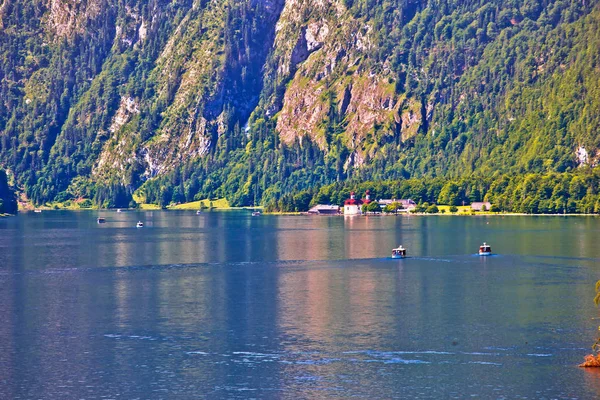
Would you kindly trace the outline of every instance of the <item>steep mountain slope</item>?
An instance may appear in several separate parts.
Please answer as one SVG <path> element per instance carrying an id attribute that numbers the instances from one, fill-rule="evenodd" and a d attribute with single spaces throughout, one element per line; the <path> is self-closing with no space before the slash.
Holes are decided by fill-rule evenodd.
<path id="1" fill-rule="evenodd" d="M 600 11 L 598 1 L 528 0 L 524 1 L 386 0 L 3 0 L 0 6 L 0 165 L 11 170 L 35 203 L 86 196 L 105 206 L 126 204 L 135 189 L 144 201 L 163 203 L 224 195 L 234 204 L 267 203 L 287 192 L 347 179 L 396 179 L 405 177 L 561 171 L 598 163 L 600 115 Z"/>

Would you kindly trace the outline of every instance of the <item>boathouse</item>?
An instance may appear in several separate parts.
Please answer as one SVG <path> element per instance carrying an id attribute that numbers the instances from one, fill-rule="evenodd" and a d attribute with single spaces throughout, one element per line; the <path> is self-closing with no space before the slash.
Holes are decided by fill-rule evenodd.
<path id="1" fill-rule="evenodd" d="M 489 211 L 491 208 L 491 203 L 489 202 L 473 202 L 471 205 L 472 212 L 473 211 Z"/>
<path id="2" fill-rule="evenodd" d="M 335 215 L 340 214 L 340 207 L 336 205 L 324 205 L 320 204 L 311 208 L 308 212 L 308 214 L 315 215 Z"/>

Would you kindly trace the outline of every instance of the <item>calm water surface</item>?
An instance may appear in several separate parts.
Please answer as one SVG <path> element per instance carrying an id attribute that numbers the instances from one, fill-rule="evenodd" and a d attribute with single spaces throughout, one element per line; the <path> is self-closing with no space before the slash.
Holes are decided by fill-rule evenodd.
<path id="1" fill-rule="evenodd" d="M 47 212 L 0 220 L 0 399 L 47 399 L 330 398 L 334 399 L 359 398 L 575 398 L 600 398 L 600 373 L 574 367 L 590 349 L 600 322 L 593 302 L 595 281 L 600 279 L 600 219 L 552 217 L 373 217 L 369 218 L 254 216 L 243 213 L 152 212 Z M 484 239 L 500 254 L 486 259 L 473 255 Z M 389 260 L 390 249 L 403 243 L 411 257 L 404 260 Z M 107 218 L 107 224 L 96 224 L 98 215 Z M 135 229 L 137 220 L 145 221 L 146 228 Z"/>

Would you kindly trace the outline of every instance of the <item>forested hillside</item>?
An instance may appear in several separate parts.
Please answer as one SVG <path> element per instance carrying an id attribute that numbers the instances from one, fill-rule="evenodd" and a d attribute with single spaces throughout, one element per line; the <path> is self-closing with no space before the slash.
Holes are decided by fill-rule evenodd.
<path id="1" fill-rule="evenodd" d="M 0 214 L 17 214 L 17 203 L 15 194 L 13 189 L 9 186 L 7 174 L 4 170 L 0 169 Z"/>
<path id="2" fill-rule="evenodd" d="M 597 0 L 171 0 L 0 0 L 0 166 L 12 172 L 28 197 L 36 204 L 57 200 L 91 198 L 100 206 L 128 206 L 134 191 L 142 201 L 164 204 L 225 196 L 233 205 L 274 204 L 285 195 L 341 181 L 375 181 L 423 178 L 483 177 L 490 179 L 527 174 L 584 174 L 600 161 L 600 7 Z"/>
<path id="3" fill-rule="evenodd" d="M 424 211 L 428 206 L 437 204 L 453 206 L 467 205 L 475 202 L 488 201 L 493 207 L 492 211 L 534 214 L 600 214 L 600 167 L 593 170 L 578 170 L 571 172 L 530 173 L 521 175 L 498 175 L 482 177 L 439 178 L 419 178 L 396 180 L 386 180 L 355 182 L 349 181 L 339 182 L 310 190 L 304 190 L 287 194 L 266 204 L 267 210 L 289 212 L 307 211 L 311 207 L 317 204 L 341 204 L 350 197 L 350 193 L 354 191 L 359 198 L 364 198 L 368 190 L 373 199 L 411 199 L 421 206 L 420 212 Z"/>

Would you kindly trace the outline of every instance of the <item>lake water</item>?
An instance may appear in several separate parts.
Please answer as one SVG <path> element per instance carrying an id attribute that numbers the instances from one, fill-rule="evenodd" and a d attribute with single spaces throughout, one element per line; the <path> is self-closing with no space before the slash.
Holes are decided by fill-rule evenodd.
<path id="1" fill-rule="evenodd" d="M 0 219 L 0 399 L 125 399 L 258 398 L 262 399 L 353 398 L 572 398 L 591 399 L 600 397 L 600 372 L 575 367 L 589 351 L 600 323 L 593 301 L 595 281 L 600 279 L 600 219 L 579 217 L 344 217 L 250 216 L 245 211 L 196 214 L 192 212 L 53 212 Z M 483 259 L 474 254 L 485 239 L 499 255 Z M 410 259 L 390 260 L 390 250 L 400 244 L 407 247 Z M 97 216 L 106 217 L 107 224 L 96 224 Z M 145 221 L 146 227 L 135 229 L 137 220 Z"/>

